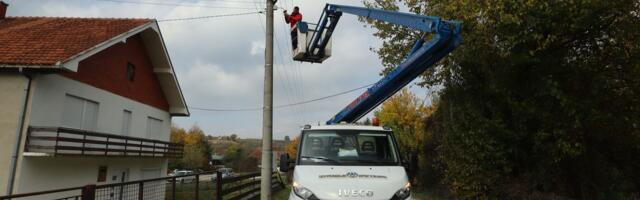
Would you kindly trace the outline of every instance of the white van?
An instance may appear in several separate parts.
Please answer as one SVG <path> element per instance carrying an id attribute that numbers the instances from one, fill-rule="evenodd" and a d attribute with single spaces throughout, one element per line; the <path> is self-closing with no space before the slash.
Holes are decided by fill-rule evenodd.
<path id="1" fill-rule="evenodd" d="M 289 200 L 302 199 L 357 199 L 400 200 L 411 199 L 409 179 L 400 158 L 396 142 L 390 129 L 374 126 L 339 124 L 340 125 L 306 126 L 302 131 L 293 173 L 292 191 Z M 285 172 L 290 170 L 290 160 L 287 155 L 283 155 L 280 160 L 280 171 Z"/>

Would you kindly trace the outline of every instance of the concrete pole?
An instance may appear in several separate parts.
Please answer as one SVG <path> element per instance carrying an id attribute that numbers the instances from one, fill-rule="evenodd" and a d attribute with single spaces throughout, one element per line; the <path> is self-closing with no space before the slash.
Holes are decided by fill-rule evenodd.
<path id="1" fill-rule="evenodd" d="M 274 5 L 274 0 L 266 0 L 267 5 L 266 12 L 266 34 L 265 57 L 265 71 L 263 105 L 263 119 L 262 142 L 261 171 L 261 189 L 260 194 L 261 200 L 272 200 L 271 196 L 272 156 L 272 136 L 273 124 L 272 120 L 273 114 L 273 38 L 273 23 L 274 13 L 273 9 Z"/>

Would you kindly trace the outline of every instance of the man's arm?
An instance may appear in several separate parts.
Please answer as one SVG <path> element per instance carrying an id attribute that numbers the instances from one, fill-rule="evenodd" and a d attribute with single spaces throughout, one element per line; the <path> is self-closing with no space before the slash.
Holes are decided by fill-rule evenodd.
<path id="1" fill-rule="evenodd" d="M 287 24 L 290 23 L 290 18 L 289 20 L 290 16 L 287 12 L 286 10 L 283 12 L 285 21 Z"/>

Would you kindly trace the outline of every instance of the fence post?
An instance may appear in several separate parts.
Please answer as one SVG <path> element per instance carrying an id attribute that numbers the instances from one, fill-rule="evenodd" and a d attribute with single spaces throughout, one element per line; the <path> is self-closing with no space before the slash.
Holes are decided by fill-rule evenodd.
<path id="1" fill-rule="evenodd" d="M 81 192 L 82 200 L 95 200 L 95 195 L 96 185 L 92 184 L 93 185 L 87 185 L 83 187 Z"/>
<path id="2" fill-rule="evenodd" d="M 138 197 L 139 200 L 143 200 L 144 194 L 144 182 L 139 182 L 139 186 Z"/>
<path id="3" fill-rule="evenodd" d="M 60 134 L 60 130 L 58 129 L 56 133 L 56 136 L 54 150 L 54 155 L 57 155 L 58 149 L 59 140 Z"/>
<path id="4" fill-rule="evenodd" d="M 195 177 L 195 199 L 198 200 L 199 200 L 199 174 L 196 174 Z"/>
<path id="5" fill-rule="evenodd" d="M 216 171 L 216 200 L 222 200 L 222 173 L 220 171 Z"/>
<path id="6" fill-rule="evenodd" d="M 176 178 L 175 175 L 172 179 L 172 200 L 176 200 Z"/>

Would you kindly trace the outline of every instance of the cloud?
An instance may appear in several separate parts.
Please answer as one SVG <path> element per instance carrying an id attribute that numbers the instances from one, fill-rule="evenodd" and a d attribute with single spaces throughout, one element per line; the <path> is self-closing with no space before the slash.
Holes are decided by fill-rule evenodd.
<path id="1" fill-rule="evenodd" d="M 184 87 L 191 91 L 195 92 L 197 96 L 231 97 L 241 97 L 252 94 L 254 92 L 261 73 L 257 68 L 247 70 L 240 72 L 233 72 L 218 65 L 198 61 L 195 65 L 189 68 L 182 76 Z"/>
<path id="2" fill-rule="evenodd" d="M 250 54 L 251 55 L 255 56 L 256 55 L 264 55 L 265 45 L 264 39 L 263 41 L 254 41 L 251 43 Z"/>

